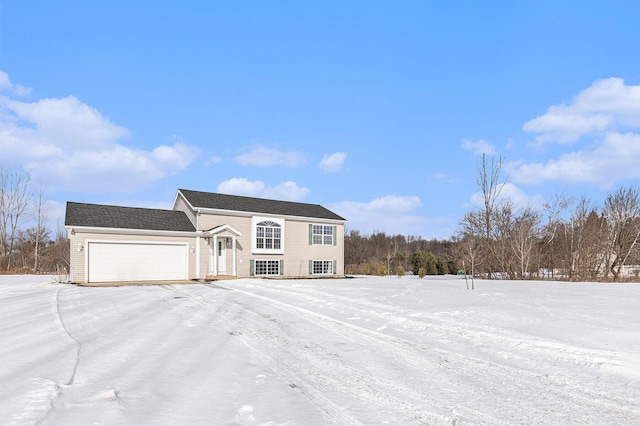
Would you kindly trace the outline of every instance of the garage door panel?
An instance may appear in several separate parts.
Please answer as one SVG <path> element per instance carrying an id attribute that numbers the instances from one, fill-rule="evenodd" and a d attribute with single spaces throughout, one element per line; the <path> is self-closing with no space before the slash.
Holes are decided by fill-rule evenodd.
<path id="1" fill-rule="evenodd" d="M 181 280 L 187 278 L 187 243 L 175 244 L 164 243 L 160 244 L 109 242 L 89 242 L 88 247 L 88 282 L 131 281 L 164 280 Z"/>

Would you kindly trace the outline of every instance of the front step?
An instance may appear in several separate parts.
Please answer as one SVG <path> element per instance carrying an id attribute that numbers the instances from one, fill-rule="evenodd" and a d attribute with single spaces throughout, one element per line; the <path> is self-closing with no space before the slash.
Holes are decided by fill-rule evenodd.
<path id="1" fill-rule="evenodd" d="M 216 281 L 229 280 L 233 280 L 237 279 L 237 276 L 229 275 L 206 275 L 205 278 L 208 281 Z"/>

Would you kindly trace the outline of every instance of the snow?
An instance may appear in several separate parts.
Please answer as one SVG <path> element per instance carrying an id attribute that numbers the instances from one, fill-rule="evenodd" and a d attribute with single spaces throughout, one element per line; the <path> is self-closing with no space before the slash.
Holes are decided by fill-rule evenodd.
<path id="1" fill-rule="evenodd" d="M 456 277 L 359 277 L 352 279 L 301 280 L 242 279 L 209 284 L 93 288 L 54 283 L 46 276 L 0 276 L 0 424 L 67 424 L 364 425 L 376 424 L 491 425 L 536 424 L 573 425 L 640 424 L 640 285 L 519 281 L 476 281 L 476 291 L 466 290 L 464 281 Z"/>

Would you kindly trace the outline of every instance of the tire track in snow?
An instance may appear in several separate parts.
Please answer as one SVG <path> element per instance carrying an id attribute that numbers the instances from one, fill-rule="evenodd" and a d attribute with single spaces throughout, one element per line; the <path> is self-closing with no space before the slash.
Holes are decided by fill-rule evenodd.
<path id="1" fill-rule="evenodd" d="M 373 317 L 383 322 L 390 323 L 409 331 L 425 333 L 467 345 L 479 345 L 482 350 L 489 349 L 480 342 L 491 342 L 490 353 L 508 361 L 512 364 L 530 365 L 535 364 L 540 367 L 540 357 L 548 359 L 550 364 L 555 366 L 559 359 L 569 367 L 578 365 L 595 368 L 590 373 L 590 386 L 575 383 L 575 376 L 570 373 L 575 369 L 569 368 L 565 370 L 557 368 L 552 372 L 547 369 L 535 373 L 531 371 L 496 363 L 491 363 L 506 368 L 514 368 L 518 371 L 547 385 L 565 389 L 572 386 L 578 397 L 589 403 L 597 401 L 605 408 L 624 412 L 635 401 L 628 393 L 617 390 L 613 395 L 603 390 L 597 378 L 604 373 L 598 369 L 605 364 L 616 366 L 614 352 L 578 347 L 560 342 L 550 342 L 512 331 L 508 335 L 502 330 L 496 328 L 465 323 L 435 323 L 432 317 L 413 318 L 411 314 L 420 313 L 403 310 L 399 313 L 396 306 L 378 303 L 367 300 L 355 300 L 332 294 L 306 288 L 304 293 L 270 285 L 260 289 L 279 295 L 294 296 L 316 306 L 327 307 L 329 304 L 332 309 L 344 314 Z M 359 302 L 368 308 L 357 307 L 353 302 Z M 640 410 L 635 410 L 635 415 L 640 416 Z M 486 362 L 474 356 L 475 361 Z M 447 353 L 456 354 L 456 352 L 443 350 Z"/>
<path id="2" fill-rule="evenodd" d="M 273 361 L 272 368 L 281 373 L 288 378 L 297 376 L 296 387 L 313 395 L 320 395 L 328 391 L 335 391 L 351 395 L 356 398 L 402 416 L 401 423 L 430 424 L 435 423 L 442 424 L 457 421 L 461 411 L 465 411 L 465 417 L 477 424 L 505 425 L 509 423 L 477 411 L 461 409 L 453 414 L 449 404 L 414 386 L 405 384 L 400 377 L 386 378 L 365 369 L 360 365 L 356 366 L 348 365 L 334 353 L 316 344 L 306 344 L 304 349 L 298 349 L 299 338 L 297 330 L 287 330 L 286 325 L 270 317 L 266 317 L 248 306 L 237 304 L 242 310 L 241 314 L 232 317 L 229 312 L 221 312 L 234 333 L 242 333 L 247 345 Z M 377 339 L 364 339 L 360 333 L 369 331 L 290 305 L 240 290 L 234 289 L 234 291 L 262 300 L 309 323 L 323 328 L 348 339 L 366 348 L 373 347 L 376 352 L 381 351 L 386 355 L 395 359 L 398 353 L 396 346 L 397 342 L 391 342 L 381 345 L 379 339 L 388 340 L 388 336 L 375 332 Z M 206 308 L 207 302 L 202 297 L 189 295 L 186 297 L 197 297 Z M 349 329 L 356 328 L 356 334 L 345 333 L 343 328 Z M 338 424 L 354 424 L 341 419 Z M 417 368 L 423 369 L 422 363 L 418 363 Z M 333 421 L 340 419 L 331 415 Z M 436 407 L 436 412 L 427 407 Z M 323 398 L 325 404 L 330 401 Z"/>
<path id="3" fill-rule="evenodd" d="M 509 425 L 513 423 L 460 405 L 453 410 L 451 404 L 438 397 L 405 383 L 396 376 L 392 379 L 337 362 L 334 357 L 320 356 L 314 351 L 296 354 L 304 360 L 297 368 L 308 371 L 308 375 L 312 376 L 317 369 L 308 369 L 306 365 L 313 365 L 328 374 L 316 377 L 318 381 L 389 410 L 403 414 L 408 419 L 418 420 L 419 424 L 469 422 L 474 424 Z M 273 299 L 242 290 L 233 289 L 238 292 L 261 300 L 271 305 L 342 337 L 363 347 L 369 348 L 416 372 L 420 376 L 431 376 L 431 372 L 445 369 L 449 371 L 463 367 L 450 365 L 449 353 L 417 346 L 412 342 L 360 327 Z M 466 383 L 458 390 L 463 393 Z"/>
<path id="4" fill-rule="evenodd" d="M 411 316 L 422 312 L 410 312 L 406 310 L 398 310 L 396 306 L 363 300 L 356 300 L 364 305 L 367 309 L 356 306 L 353 299 L 315 290 L 312 294 L 304 294 L 279 287 L 261 288 L 270 292 L 294 296 L 317 306 L 327 305 L 326 300 L 330 300 L 331 308 L 345 312 L 352 312 L 351 316 L 367 315 L 375 317 L 381 321 L 400 326 L 411 331 L 427 332 L 437 336 L 462 338 L 471 343 L 482 341 L 500 342 L 500 346 L 512 349 L 508 357 L 518 357 L 523 360 L 532 353 L 545 356 L 556 361 L 560 358 L 566 362 L 584 364 L 595 364 L 611 363 L 611 353 L 607 351 L 581 348 L 560 342 L 550 342 L 537 339 L 510 330 L 508 335 L 498 329 L 466 323 L 460 325 L 459 320 L 449 323 L 438 324 L 434 322 L 433 314 L 418 320 Z M 516 348 L 524 355 L 520 357 L 513 352 Z"/>
<path id="5" fill-rule="evenodd" d="M 386 353 L 392 354 L 405 365 L 423 374 L 436 374 L 448 378 L 449 385 L 464 393 L 470 386 L 475 389 L 472 393 L 490 401 L 504 397 L 504 402 L 496 401 L 493 408 L 503 414 L 498 418 L 459 406 L 455 407 L 455 416 L 461 416 L 462 420 L 485 424 L 500 424 L 506 413 L 513 411 L 512 397 L 526 396 L 526 416 L 507 421 L 529 421 L 536 419 L 547 421 L 555 416 L 560 420 L 568 421 L 561 415 L 568 405 L 581 408 L 585 414 L 584 421 L 598 423 L 606 418 L 616 423 L 638 418 L 640 414 L 637 409 L 629 408 L 629 403 L 633 401 L 620 395 L 613 396 L 594 387 L 579 385 L 565 378 L 538 374 L 532 372 L 453 352 L 434 348 L 408 340 L 390 336 L 328 317 L 278 300 L 239 289 L 234 289 L 244 294 L 258 298 L 274 306 L 313 323 L 360 344 L 371 346 Z M 423 393 L 418 393 L 417 398 L 434 403 Z M 403 386 L 400 391 L 408 396 L 412 394 L 410 390 Z M 384 386 L 393 387 L 393 383 L 386 382 Z M 483 383 L 476 384 L 479 376 Z M 489 333 L 483 337 L 492 338 Z M 500 395 L 493 395 L 498 390 Z"/>
<path id="6" fill-rule="evenodd" d="M 71 374 L 68 380 L 63 384 L 57 383 L 53 383 L 54 392 L 49 394 L 49 406 L 46 412 L 42 414 L 35 424 L 40 425 L 45 422 L 55 408 L 56 402 L 59 400 L 63 393 L 63 387 L 73 386 L 76 374 L 80 361 L 80 357 L 82 349 L 82 344 L 70 333 L 63 320 L 60 308 L 60 294 L 66 288 L 59 288 L 55 294 L 55 300 L 52 304 L 55 318 L 66 335 L 74 342 L 76 347 L 75 360 Z"/>
<path id="7" fill-rule="evenodd" d="M 268 338 L 256 328 L 257 322 L 264 323 L 264 318 L 252 321 L 253 326 L 242 323 L 236 319 L 243 315 L 233 317 L 230 311 L 221 309 L 210 303 L 204 298 L 178 288 L 169 286 L 162 286 L 163 289 L 173 292 L 177 292 L 206 309 L 215 308 L 221 325 L 231 334 L 237 338 L 255 354 L 270 368 L 275 372 L 277 376 L 285 380 L 293 388 L 297 389 L 319 411 L 336 424 L 348 426 L 358 426 L 362 424 L 343 410 L 323 394 L 325 389 L 309 386 L 301 378 L 298 370 L 289 357 L 281 356 L 282 352 L 275 343 L 280 341 L 277 336 L 269 335 Z M 221 289 L 228 290 L 227 288 L 203 284 L 207 288 L 219 291 Z M 243 314 L 247 312 L 257 316 L 254 312 L 246 310 Z"/>
<path id="8" fill-rule="evenodd" d="M 61 314 L 60 307 L 60 294 L 63 289 L 59 289 L 56 293 L 56 306 L 57 318 L 64 331 L 67 335 L 71 339 L 75 342 L 76 346 L 76 356 L 75 363 L 73 368 L 72 373 L 68 381 L 63 385 L 68 386 L 73 385 L 78 367 L 80 362 L 80 357 L 82 349 L 82 344 L 71 334 L 66 326 Z"/>

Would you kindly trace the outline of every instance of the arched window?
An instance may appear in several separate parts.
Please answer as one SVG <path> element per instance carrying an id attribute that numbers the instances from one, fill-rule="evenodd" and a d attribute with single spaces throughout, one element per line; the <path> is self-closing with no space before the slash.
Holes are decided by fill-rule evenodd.
<path id="1" fill-rule="evenodd" d="M 262 221 L 256 224 L 256 249 L 265 249 L 280 250 L 281 246 L 282 230 L 281 225 L 273 221 Z"/>

